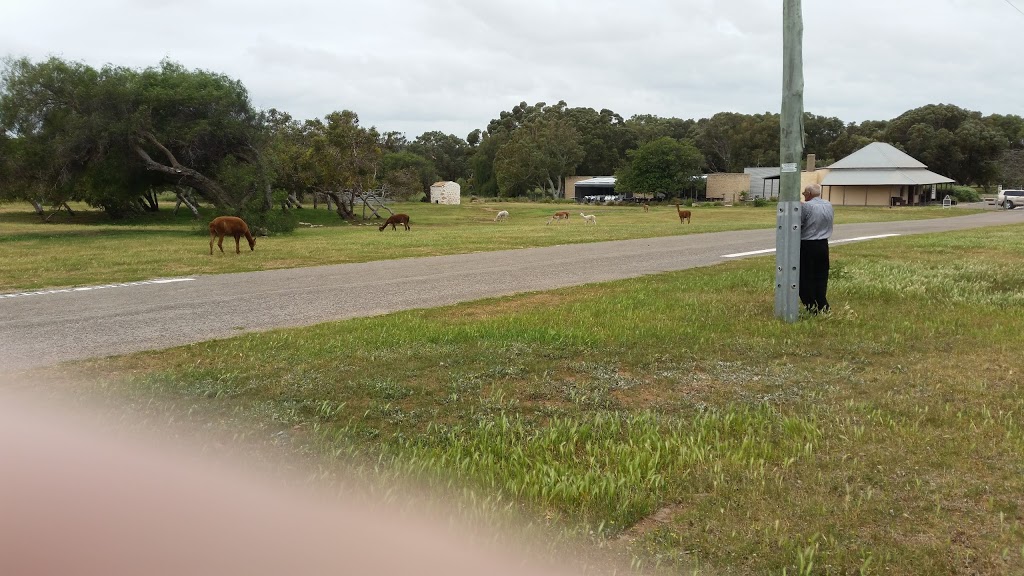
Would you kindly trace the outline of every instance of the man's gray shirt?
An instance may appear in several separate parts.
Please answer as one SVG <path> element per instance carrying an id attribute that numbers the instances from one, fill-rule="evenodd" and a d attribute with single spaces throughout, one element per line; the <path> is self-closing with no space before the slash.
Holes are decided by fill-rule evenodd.
<path id="1" fill-rule="evenodd" d="M 818 196 L 801 204 L 801 240 L 817 240 L 828 239 L 832 234 L 833 229 L 834 213 L 832 205 Z"/>

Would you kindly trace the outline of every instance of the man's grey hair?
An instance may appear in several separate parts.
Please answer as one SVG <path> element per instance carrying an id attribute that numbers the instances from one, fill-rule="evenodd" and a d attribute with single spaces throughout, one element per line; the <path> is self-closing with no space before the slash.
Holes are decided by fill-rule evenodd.
<path id="1" fill-rule="evenodd" d="M 805 193 L 812 197 L 819 197 L 821 194 L 821 186 L 817 184 L 811 184 L 806 186 L 804 190 Z"/>

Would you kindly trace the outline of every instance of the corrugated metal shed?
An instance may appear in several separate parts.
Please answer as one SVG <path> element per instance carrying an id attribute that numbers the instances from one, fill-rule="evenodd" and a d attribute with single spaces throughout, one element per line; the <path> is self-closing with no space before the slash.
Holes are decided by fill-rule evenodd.
<path id="1" fill-rule="evenodd" d="M 884 168 L 894 169 L 899 168 L 919 168 L 924 169 L 928 167 L 919 161 L 889 144 L 881 142 L 873 142 L 830 166 L 829 169 L 851 169 Z"/>
<path id="2" fill-rule="evenodd" d="M 767 198 L 779 196 L 779 183 L 780 167 L 749 167 L 744 169 L 744 173 L 751 175 L 749 190 L 750 198 L 764 197 Z"/>
<path id="3" fill-rule="evenodd" d="M 834 170 L 824 177 L 821 183 L 822 186 L 853 186 L 892 185 L 905 186 L 953 183 L 954 180 L 930 171 L 924 168 L 914 169 L 866 169 Z"/>
<path id="4" fill-rule="evenodd" d="M 585 187 L 614 187 L 616 182 L 616 177 L 596 177 L 580 181 L 575 184 L 578 187 L 582 186 Z"/>

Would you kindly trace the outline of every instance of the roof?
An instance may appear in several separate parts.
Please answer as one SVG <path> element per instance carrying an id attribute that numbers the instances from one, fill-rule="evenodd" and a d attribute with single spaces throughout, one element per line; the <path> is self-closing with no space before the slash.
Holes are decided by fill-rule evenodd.
<path id="1" fill-rule="evenodd" d="M 917 168 L 924 169 L 928 167 L 904 152 L 887 143 L 881 142 L 874 142 L 827 167 L 833 170 L 839 169 L 902 168 Z"/>
<path id="2" fill-rule="evenodd" d="M 780 173 L 780 167 L 748 167 L 744 169 L 744 173 L 762 179 L 768 179 L 774 177 L 778 177 Z"/>
<path id="3" fill-rule="evenodd" d="M 577 188 L 581 186 L 586 187 L 588 186 L 601 187 L 615 186 L 616 181 L 616 177 L 596 177 L 574 183 Z"/>
<path id="4" fill-rule="evenodd" d="M 956 181 L 923 168 L 891 169 L 866 169 L 844 170 L 832 170 L 821 182 L 821 186 L 881 185 L 923 185 L 949 183 Z"/>
<path id="5" fill-rule="evenodd" d="M 445 186 L 446 184 L 453 183 L 455 183 L 451 181 L 440 181 L 432 184 L 431 187 L 438 186 Z"/>

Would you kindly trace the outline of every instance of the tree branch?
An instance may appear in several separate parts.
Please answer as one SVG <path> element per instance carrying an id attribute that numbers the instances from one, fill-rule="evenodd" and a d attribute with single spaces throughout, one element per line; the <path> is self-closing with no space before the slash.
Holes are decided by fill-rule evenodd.
<path id="1" fill-rule="evenodd" d="M 155 161 L 141 145 L 137 140 L 132 146 L 137 155 L 143 160 L 147 170 L 154 171 L 178 178 L 180 183 L 185 183 L 198 191 L 217 205 L 222 206 L 234 207 L 227 196 L 217 183 L 196 170 L 181 165 L 170 151 L 165 147 L 151 133 L 143 133 L 147 140 L 164 152 L 173 165 L 168 166 Z"/>

